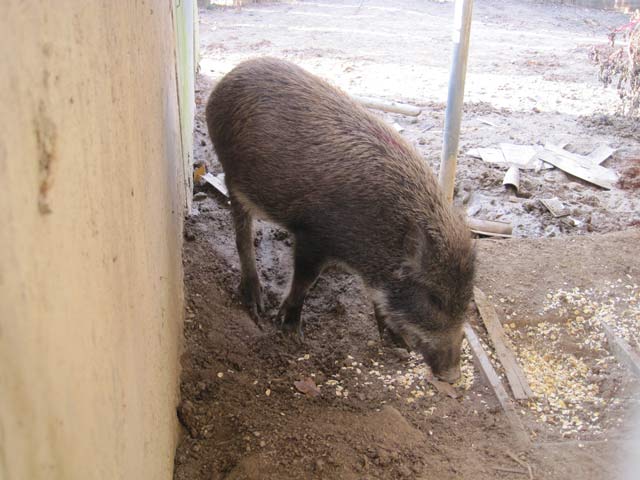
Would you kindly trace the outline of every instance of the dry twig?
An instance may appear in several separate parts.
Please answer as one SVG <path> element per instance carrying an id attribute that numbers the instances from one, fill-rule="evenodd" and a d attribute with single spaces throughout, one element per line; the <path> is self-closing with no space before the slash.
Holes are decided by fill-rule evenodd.
<path id="1" fill-rule="evenodd" d="M 526 462 L 520 459 L 514 454 L 511 452 L 507 450 L 506 455 L 513 460 L 519 465 L 527 470 L 529 476 L 529 480 L 533 480 L 533 474 L 532 467 Z"/>

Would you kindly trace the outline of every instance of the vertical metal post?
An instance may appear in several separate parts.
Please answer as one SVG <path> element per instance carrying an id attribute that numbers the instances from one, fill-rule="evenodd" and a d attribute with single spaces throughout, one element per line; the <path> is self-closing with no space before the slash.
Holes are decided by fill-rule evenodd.
<path id="1" fill-rule="evenodd" d="M 443 143 L 443 147 L 439 175 L 439 182 L 448 201 L 452 202 L 454 188 L 462 110 L 469 45 L 470 30 L 472 15 L 473 0 L 456 0 L 454 10 L 453 49 L 452 62 L 450 74 Z"/>

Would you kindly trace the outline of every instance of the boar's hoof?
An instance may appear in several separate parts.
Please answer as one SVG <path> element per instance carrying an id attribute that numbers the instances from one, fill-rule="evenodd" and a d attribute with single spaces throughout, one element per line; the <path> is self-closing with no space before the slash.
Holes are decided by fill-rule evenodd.
<path id="1" fill-rule="evenodd" d="M 296 325 L 290 324 L 283 322 L 281 325 L 281 330 L 283 334 L 287 336 L 297 343 L 301 345 L 304 341 L 304 335 L 303 330 L 301 324 Z"/>
<path id="2" fill-rule="evenodd" d="M 247 309 L 250 316 L 257 326 L 261 328 L 260 319 L 260 315 L 265 311 L 259 284 L 253 284 L 246 282 L 241 282 L 239 289 L 242 303 Z"/>
<path id="3" fill-rule="evenodd" d="M 276 324 L 279 324 L 281 330 L 285 335 L 289 336 L 299 343 L 302 343 L 304 339 L 304 335 L 302 327 L 302 323 L 300 318 L 301 308 L 291 307 L 285 302 L 280 308 L 275 319 Z"/>

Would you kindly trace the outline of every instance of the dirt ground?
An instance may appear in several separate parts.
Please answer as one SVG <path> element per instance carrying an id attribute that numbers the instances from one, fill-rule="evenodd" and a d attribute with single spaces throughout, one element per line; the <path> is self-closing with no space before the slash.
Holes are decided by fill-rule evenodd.
<path id="1" fill-rule="evenodd" d="M 632 179 L 638 175 L 640 122 L 621 119 L 614 114 L 618 106 L 615 88 L 602 88 L 597 79 L 597 68 L 587 61 L 592 45 L 604 43 L 611 28 L 623 24 L 627 17 L 619 13 L 525 1 L 475 1 L 461 140 L 456 202 L 474 217 L 512 222 L 515 236 L 534 237 L 580 233 L 617 231 L 640 222 L 640 184 Z M 418 119 L 394 114 L 380 114 L 383 118 L 404 128 L 403 133 L 438 171 L 450 61 L 452 4 L 412 0 L 388 2 L 365 0 L 359 8 L 359 2 L 310 2 L 244 7 L 240 10 L 205 10 L 201 16 L 201 99 L 205 101 L 213 78 L 219 78 L 241 60 L 266 55 L 286 58 L 331 81 L 349 93 L 411 103 L 424 108 Z M 620 173 L 622 187 L 605 192 L 556 170 L 522 172 L 522 189 L 518 196 L 506 191 L 502 183 L 506 168 L 487 164 L 465 154 L 470 148 L 495 146 L 502 142 L 529 145 L 567 142 L 567 149 L 585 155 L 604 142 L 618 150 L 604 165 Z M 572 213 L 569 219 L 556 219 L 539 204 L 540 198 L 558 197 Z M 196 153 L 196 161 L 211 158 L 210 148 Z M 195 138 L 208 141 L 203 123 Z"/>
<path id="2" fill-rule="evenodd" d="M 291 237 L 277 226 L 259 222 L 256 237 L 258 264 L 268 309 L 263 331 L 256 326 L 238 303 L 239 266 L 227 201 L 204 186 L 186 223 L 184 261 L 187 305 L 179 419 L 185 430 L 176 454 L 175 479 L 351 479 L 370 478 L 463 479 L 528 478 L 530 466 L 534 478 L 620 478 L 626 460 L 640 445 L 630 440 L 634 411 L 638 403 L 639 384 L 611 356 L 600 324 L 604 320 L 632 345 L 637 345 L 640 317 L 639 206 L 637 175 L 640 153 L 637 123 L 617 118 L 615 92 L 602 89 L 587 58 L 589 46 L 604 40 L 609 27 L 623 23 L 621 14 L 544 3 L 476 0 L 456 202 L 472 216 L 512 221 L 516 238 L 509 240 L 478 239 L 479 271 L 477 283 L 496 307 L 536 398 L 518 403 L 516 411 L 532 443 L 522 446 L 465 349 L 459 399 L 439 393 L 427 380 L 427 370 L 417 357 L 379 342 L 372 309 L 357 278 L 337 270 L 326 271 L 311 292 L 304 306 L 305 342 L 300 346 L 283 337 L 269 321 L 285 293 L 291 272 Z M 243 59 L 265 54 L 290 59 L 352 93 L 408 102 L 424 107 L 418 119 L 380 113 L 387 121 L 398 123 L 434 169 L 438 168 L 450 52 L 451 3 L 412 0 L 349 2 L 322 1 L 317 3 L 265 4 L 238 9 L 201 10 L 202 70 L 198 80 L 195 160 L 215 173 L 221 172 L 206 134 L 202 110 L 214 79 Z M 504 170 L 463 154 L 469 149 L 505 142 L 535 144 L 548 140 L 567 143 L 574 152 L 587 153 L 603 142 L 618 149 L 604 165 L 619 172 L 626 182 L 606 192 L 555 170 L 525 174 L 525 195 L 515 196 L 501 186 Z M 571 208 L 571 221 L 553 218 L 537 200 L 555 195 Z M 321 391 L 317 398 L 300 392 L 293 383 L 311 378 Z M 492 351 L 473 304 L 467 318 Z"/>

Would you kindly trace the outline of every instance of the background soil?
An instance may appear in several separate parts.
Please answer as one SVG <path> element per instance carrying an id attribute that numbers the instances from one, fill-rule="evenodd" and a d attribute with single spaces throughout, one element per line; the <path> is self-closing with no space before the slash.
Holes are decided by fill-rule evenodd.
<path id="1" fill-rule="evenodd" d="M 640 197 L 636 181 L 640 150 L 640 122 L 615 116 L 618 105 L 616 89 L 603 87 L 597 80 L 598 69 L 589 63 L 588 54 L 593 45 L 606 43 L 609 30 L 624 23 L 627 17 L 619 13 L 545 3 L 508 1 L 475 1 L 461 137 L 456 200 L 472 216 L 513 222 L 515 236 L 537 237 L 579 233 L 616 231 L 640 222 Z M 266 55 L 289 59 L 353 94 L 409 102 L 423 107 L 423 113 L 417 118 L 381 113 L 383 118 L 404 128 L 403 133 L 438 171 L 450 60 L 452 3 L 408 0 L 390 2 L 366 0 L 360 7 L 358 2 L 306 2 L 201 11 L 201 35 L 202 51 L 200 93 L 204 102 L 212 83 L 244 59 Z M 486 164 L 465 154 L 470 148 L 494 146 L 501 142 L 535 145 L 550 142 L 568 144 L 568 149 L 585 155 L 603 142 L 618 150 L 604 165 L 621 174 L 621 187 L 604 192 L 556 169 L 522 173 L 522 194 L 517 196 L 505 191 L 502 182 L 506 168 Z M 554 219 L 537 200 L 557 196 L 571 211 L 571 220 Z M 196 160 L 206 161 L 212 157 L 209 148 L 196 153 Z M 208 142 L 205 125 L 201 123 L 195 139 Z"/>
<path id="2" fill-rule="evenodd" d="M 595 322 L 602 311 L 613 324 L 637 315 L 640 230 L 628 227 L 638 223 L 639 198 L 630 173 L 628 183 L 607 193 L 555 170 L 525 176 L 526 199 L 504 191 L 501 182 L 504 171 L 462 154 L 460 162 L 456 202 L 474 216 L 513 221 L 516 240 L 479 240 L 479 284 L 499 311 L 533 387 L 537 377 L 549 376 L 556 386 L 554 392 L 518 405 L 518 413 L 533 443 L 527 448 L 516 445 L 510 426 L 465 352 L 459 400 L 439 393 L 425 380 L 426 371 L 418 359 L 380 343 L 371 307 L 357 278 L 336 270 L 325 272 L 311 292 L 304 306 L 305 344 L 298 345 L 283 337 L 269 321 L 285 293 L 291 272 L 290 239 L 285 231 L 260 221 L 256 236 L 258 263 L 269 310 L 261 331 L 236 301 L 239 268 L 227 200 L 211 190 L 195 205 L 185 229 L 186 344 L 178 416 L 185 430 L 176 454 L 175 479 L 424 478 L 527 478 L 526 464 L 532 467 L 535 478 L 620 478 L 624 459 L 639 445 L 628 440 L 639 386 L 599 343 L 602 336 Z M 221 171 L 207 136 L 202 111 L 213 81 L 242 59 L 265 54 L 291 59 L 352 93 L 410 102 L 425 107 L 417 120 L 384 113 L 386 121 L 397 122 L 435 170 L 438 166 L 449 60 L 452 4 L 403 0 L 391 2 L 307 2 L 200 11 L 203 56 L 197 94 L 196 161 L 215 173 Z M 533 144 L 550 140 L 568 142 L 573 150 L 585 154 L 603 141 L 619 149 L 605 165 L 623 173 L 637 167 L 640 149 L 636 124 L 617 118 L 615 93 L 598 86 L 595 68 L 586 62 L 589 45 L 605 40 L 608 28 L 624 21 L 620 14 L 529 2 L 476 1 L 461 150 L 507 142 Z M 571 207 L 574 222 L 564 223 L 542 210 L 537 199 L 556 195 Z M 322 393 L 316 398 L 298 392 L 293 382 L 312 377 Z M 467 315 L 481 337 L 485 337 L 472 304 Z M 574 331 L 573 324 L 584 315 L 586 327 Z M 608 234 L 570 235 L 588 232 L 613 232 Z"/>

